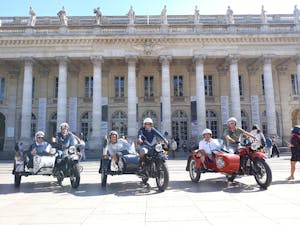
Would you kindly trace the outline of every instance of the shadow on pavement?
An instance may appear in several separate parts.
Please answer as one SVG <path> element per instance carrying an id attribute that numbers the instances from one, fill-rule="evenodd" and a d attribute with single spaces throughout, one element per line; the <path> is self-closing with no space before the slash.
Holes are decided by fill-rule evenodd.
<path id="1" fill-rule="evenodd" d="M 261 188 L 257 185 L 248 185 L 237 181 L 231 182 L 227 182 L 227 178 L 219 177 L 221 178 L 216 178 L 201 180 L 197 183 L 195 183 L 191 181 L 172 181 L 170 182 L 168 190 L 183 190 L 189 192 L 198 192 L 202 193 L 207 192 L 218 192 L 222 191 L 232 193 L 245 193 L 262 191 L 265 189 L 259 189 Z"/>

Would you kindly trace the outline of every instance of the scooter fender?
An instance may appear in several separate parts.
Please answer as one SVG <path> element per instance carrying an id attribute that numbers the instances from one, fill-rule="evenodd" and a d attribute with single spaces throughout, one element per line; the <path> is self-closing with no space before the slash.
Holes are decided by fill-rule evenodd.
<path id="1" fill-rule="evenodd" d="M 168 160 L 168 156 L 164 154 L 160 154 L 159 153 L 158 158 L 164 161 Z"/>
<path id="2" fill-rule="evenodd" d="M 259 158 L 266 159 L 267 158 L 265 154 L 259 151 L 256 151 L 252 153 L 251 156 L 253 158 Z"/>

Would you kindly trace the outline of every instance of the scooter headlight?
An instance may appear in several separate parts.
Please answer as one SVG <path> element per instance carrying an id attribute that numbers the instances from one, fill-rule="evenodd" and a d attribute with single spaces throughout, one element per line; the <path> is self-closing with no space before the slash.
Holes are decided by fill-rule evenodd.
<path id="1" fill-rule="evenodd" d="M 155 150 L 158 152 L 162 152 L 163 150 L 162 144 L 158 144 L 155 146 Z"/>
<path id="2" fill-rule="evenodd" d="M 217 159 L 216 157 L 216 164 L 217 168 L 221 169 L 225 167 L 225 162 L 222 157 L 218 157 Z"/>
<path id="3" fill-rule="evenodd" d="M 51 148 L 50 150 L 50 154 L 54 155 L 56 152 L 56 148 Z"/>
<path id="4" fill-rule="evenodd" d="M 77 151 L 76 150 L 75 146 L 70 146 L 72 147 L 69 147 L 68 152 L 69 154 L 73 154 Z"/>

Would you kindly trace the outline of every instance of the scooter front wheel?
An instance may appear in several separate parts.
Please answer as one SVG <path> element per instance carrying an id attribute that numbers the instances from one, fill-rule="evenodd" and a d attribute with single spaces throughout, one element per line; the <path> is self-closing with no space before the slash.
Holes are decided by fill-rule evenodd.
<path id="1" fill-rule="evenodd" d="M 107 181 L 107 173 L 103 170 L 105 169 L 102 169 L 101 174 L 101 185 L 102 187 L 106 187 Z"/>
<path id="2" fill-rule="evenodd" d="M 254 160 L 254 176 L 257 183 L 261 188 L 266 189 L 271 184 L 272 180 L 272 174 L 271 170 L 269 166 L 264 159 L 259 159 L 261 158 Z"/>
<path id="3" fill-rule="evenodd" d="M 167 166 L 165 162 L 162 162 L 158 164 L 158 173 L 156 179 L 156 183 L 159 190 L 163 192 L 166 188 L 167 189 L 169 181 L 169 174 Z"/>
<path id="4" fill-rule="evenodd" d="M 14 177 L 14 186 L 16 187 L 20 187 L 21 182 L 21 178 L 22 176 L 17 172 L 15 172 Z"/>
<path id="5" fill-rule="evenodd" d="M 72 188 L 77 188 L 79 186 L 80 182 L 80 169 L 81 171 L 79 164 L 77 163 L 73 165 L 72 172 L 70 178 L 70 180 Z"/>

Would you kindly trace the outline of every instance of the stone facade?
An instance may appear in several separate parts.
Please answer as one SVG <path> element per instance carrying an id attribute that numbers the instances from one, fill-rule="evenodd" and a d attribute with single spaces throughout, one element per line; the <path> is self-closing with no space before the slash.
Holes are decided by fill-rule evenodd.
<path id="1" fill-rule="evenodd" d="M 300 123 L 298 86 L 300 71 L 300 27 L 293 14 L 287 15 L 276 14 L 267 16 L 262 24 L 261 15 L 234 15 L 234 24 L 229 24 L 225 15 L 198 15 L 197 20 L 191 15 L 167 16 L 167 23 L 162 24 L 160 16 L 135 16 L 134 21 L 129 21 L 128 16 L 101 16 L 101 24 L 92 17 L 68 17 L 68 23 L 62 26 L 58 17 L 37 17 L 33 27 L 29 17 L 0 17 L 0 77 L 1 81 L 0 92 L 0 150 L 11 151 L 16 141 L 22 141 L 28 145 L 35 131 L 44 130 L 49 138 L 54 135 L 60 123 L 66 121 L 70 123 L 71 130 L 78 133 L 83 132 L 91 149 L 99 149 L 104 135 L 111 129 L 116 129 L 122 134 L 134 137 L 145 116 L 153 116 L 155 125 L 162 132 L 166 131 L 172 136 L 179 136 L 181 142 L 198 142 L 200 131 L 207 126 L 213 130 L 215 136 L 221 137 L 224 124 L 229 116 L 235 116 L 243 127 L 249 130 L 254 123 L 259 123 L 266 135 L 277 135 L 280 144 L 287 140 L 292 126 Z"/>

